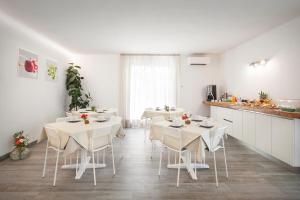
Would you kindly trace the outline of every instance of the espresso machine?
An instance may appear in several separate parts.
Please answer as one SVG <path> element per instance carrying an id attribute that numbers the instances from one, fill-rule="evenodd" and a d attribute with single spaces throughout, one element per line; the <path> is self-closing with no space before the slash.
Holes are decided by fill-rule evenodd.
<path id="1" fill-rule="evenodd" d="M 208 85 L 207 88 L 207 101 L 217 100 L 217 96 L 216 85 Z"/>

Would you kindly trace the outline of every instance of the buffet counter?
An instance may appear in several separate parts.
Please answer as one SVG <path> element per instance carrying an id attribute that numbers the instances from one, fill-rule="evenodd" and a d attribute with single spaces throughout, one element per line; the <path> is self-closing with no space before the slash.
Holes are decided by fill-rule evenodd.
<path id="1" fill-rule="evenodd" d="M 203 103 L 210 106 L 214 106 L 228 108 L 238 110 L 245 110 L 272 115 L 273 115 L 286 118 L 295 119 L 300 119 L 300 113 L 298 112 L 289 112 L 281 111 L 280 109 L 272 108 L 253 107 L 247 106 L 238 105 L 234 103 L 230 102 L 212 102 L 204 101 Z"/>

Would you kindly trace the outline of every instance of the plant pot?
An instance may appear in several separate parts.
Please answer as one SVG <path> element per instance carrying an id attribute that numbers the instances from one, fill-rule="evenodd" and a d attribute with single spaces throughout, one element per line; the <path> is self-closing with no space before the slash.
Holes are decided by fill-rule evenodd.
<path id="1" fill-rule="evenodd" d="M 22 160 L 28 158 L 30 154 L 30 150 L 28 148 L 24 147 L 25 148 L 15 148 L 10 154 L 10 158 L 13 160 Z"/>
<path id="2" fill-rule="evenodd" d="M 86 124 L 89 124 L 89 120 L 85 119 L 87 120 L 84 120 L 85 125 Z"/>
<path id="3" fill-rule="evenodd" d="M 185 120 L 185 124 L 187 125 L 191 124 L 191 121 L 189 120 Z"/>

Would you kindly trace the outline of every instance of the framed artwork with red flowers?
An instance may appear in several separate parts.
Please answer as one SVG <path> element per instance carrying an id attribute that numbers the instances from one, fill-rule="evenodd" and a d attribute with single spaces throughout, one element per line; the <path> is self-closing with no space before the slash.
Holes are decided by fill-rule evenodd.
<path id="1" fill-rule="evenodd" d="M 38 62 L 38 55 L 35 54 L 31 52 L 20 48 L 19 50 L 18 69 L 18 74 L 20 77 L 36 79 L 38 78 L 38 73 L 39 69 Z"/>

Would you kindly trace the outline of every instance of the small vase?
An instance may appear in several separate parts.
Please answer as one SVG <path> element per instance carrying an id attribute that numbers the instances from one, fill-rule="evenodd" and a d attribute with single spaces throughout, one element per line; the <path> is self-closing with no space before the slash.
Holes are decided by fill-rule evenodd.
<path id="1" fill-rule="evenodd" d="M 30 154 L 30 150 L 28 148 L 24 147 L 20 148 L 15 148 L 10 154 L 10 158 L 13 160 L 22 160 L 28 158 Z"/>
<path id="2" fill-rule="evenodd" d="M 85 119 L 84 122 L 85 124 L 89 124 L 89 120 L 87 119 Z"/>
<path id="3" fill-rule="evenodd" d="M 188 120 L 185 120 L 185 124 L 187 125 L 191 124 L 191 122 L 188 118 Z"/>

